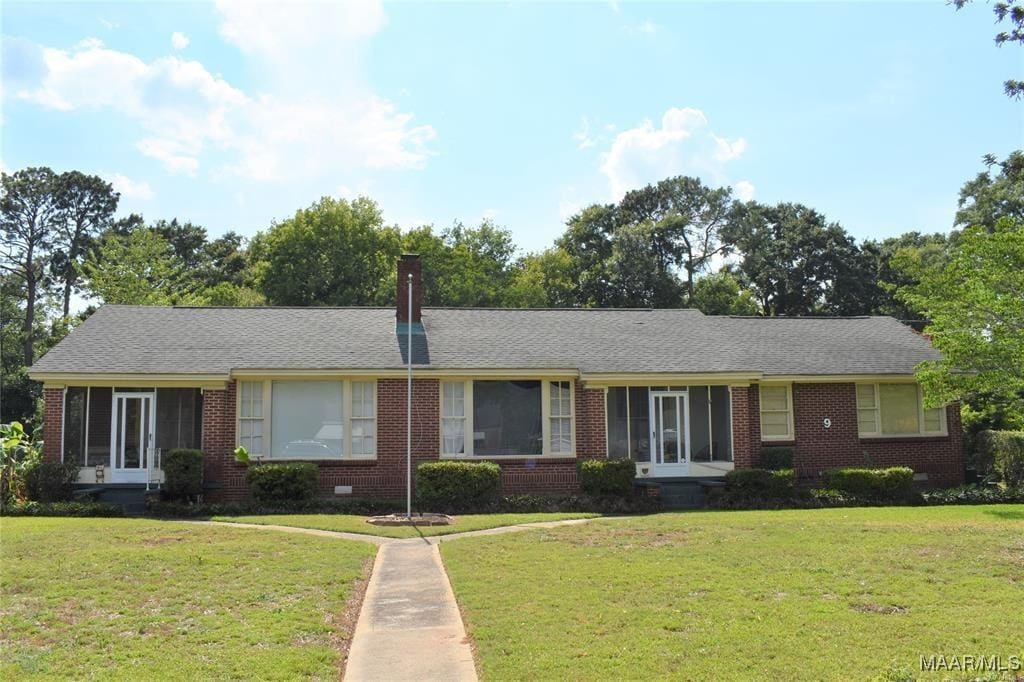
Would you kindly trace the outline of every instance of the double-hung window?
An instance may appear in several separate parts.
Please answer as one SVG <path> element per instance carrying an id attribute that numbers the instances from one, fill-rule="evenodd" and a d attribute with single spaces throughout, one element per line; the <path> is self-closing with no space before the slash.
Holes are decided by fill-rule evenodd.
<path id="1" fill-rule="evenodd" d="M 283 380 L 279 381 L 241 381 L 238 390 L 238 442 L 247 448 L 251 455 L 268 459 L 318 459 L 373 458 L 376 453 L 376 383 L 372 381 L 302 381 Z"/>
<path id="2" fill-rule="evenodd" d="M 442 456 L 511 457 L 574 456 L 574 421 L 573 382 L 567 381 L 514 380 L 479 380 L 475 381 L 441 381 L 440 443 Z"/>
<path id="3" fill-rule="evenodd" d="M 763 441 L 778 440 L 794 440 L 791 384 L 760 384 L 760 413 L 761 437 Z"/>
<path id="4" fill-rule="evenodd" d="M 924 409 L 920 386 L 915 383 L 871 383 L 869 384 L 858 384 L 856 389 L 858 418 L 858 429 L 860 437 L 908 436 L 946 435 L 945 413 L 942 408 Z"/>

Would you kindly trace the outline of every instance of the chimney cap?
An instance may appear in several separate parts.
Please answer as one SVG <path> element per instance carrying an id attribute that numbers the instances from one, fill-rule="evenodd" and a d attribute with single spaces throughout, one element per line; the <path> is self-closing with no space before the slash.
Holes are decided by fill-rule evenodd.
<path id="1" fill-rule="evenodd" d="M 420 258 L 420 254 L 411 252 L 407 252 L 400 255 L 401 260 L 417 260 Z"/>

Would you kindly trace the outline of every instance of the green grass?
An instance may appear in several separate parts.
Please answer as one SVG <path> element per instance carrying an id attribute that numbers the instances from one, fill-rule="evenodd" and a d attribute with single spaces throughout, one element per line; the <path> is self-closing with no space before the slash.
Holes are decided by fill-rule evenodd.
<path id="1" fill-rule="evenodd" d="M 889 508 L 754 512 L 671 513 L 506 535 L 467 538 L 440 547 L 486 679 L 868 679 L 896 668 L 921 676 L 919 656 L 980 654 L 1024 657 L 1024 504 L 981 507 Z M 947 673 L 944 677 L 958 679 L 979 674 Z"/>
<path id="2" fill-rule="evenodd" d="M 375 526 L 366 522 L 367 517 L 354 515 L 326 514 L 271 515 L 245 516 L 218 516 L 211 519 L 216 521 L 288 526 L 382 536 L 392 538 L 405 538 L 443 535 L 527 523 L 596 517 L 591 513 L 520 513 L 516 514 L 487 514 L 456 516 L 454 524 L 447 526 L 421 526 L 416 528 L 399 526 Z"/>
<path id="3" fill-rule="evenodd" d="M 169 522 L 121 519 L 3 518 L 0 552 L 0 679 L 93 678 L 131 680 L 168 679 L 338 679 L 341 666 L 340 643 L 351 634 L 343 618 L 354 581 L 366 572 L 375 550 L 368 544 L 334 539 Z"/>

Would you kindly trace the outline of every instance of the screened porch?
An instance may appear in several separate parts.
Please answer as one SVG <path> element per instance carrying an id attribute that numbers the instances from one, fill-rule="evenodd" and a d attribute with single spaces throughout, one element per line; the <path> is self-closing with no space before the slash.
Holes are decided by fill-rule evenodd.
<path id="1" fill-rule="evenodd" d="M 63 461 L 79 463 L 79 483 L 100 484 L 139 483 L 158 484 L 163 480 L 160 461 L 162 453 L 177 448 L 201 448 L 202 406 L 202 391 L 198 388 L 127 388 L 87 386 L 65 388 L 61 453 Z"/>
<path id="2" fill-rule="evenodd" d="M 607 431 L 608 457 L 633 460 L 637 466 L 637 476 L 641 478 L 720 476 L 733 468 L 731 407 L 730 388 L 724 385 L 703 385 L 699 386 L 621 386 L 607 388 Z"/>

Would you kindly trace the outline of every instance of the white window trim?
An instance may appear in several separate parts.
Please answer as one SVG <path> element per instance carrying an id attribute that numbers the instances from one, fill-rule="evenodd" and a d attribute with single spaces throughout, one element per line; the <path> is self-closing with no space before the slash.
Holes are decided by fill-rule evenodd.
<path id="1" fill-rule="evenodd" d="M 248 453 L 253 457 L 257 457 L 265 461 L 376 461 L 379 447 L 379 422 L 379 388 L 376 378 L 357 377 L 350 379 L 338 379 L 334 378 L 321 380 L 308 379 L 296 379 L 296 381 L 328 381 L 342 384 L 344 437 L 342 454 L 337 457 L 291 457 L 275 456 L 269 450 L 272 444 L 272 385 L 274 380 L 269 379 L 259 380 L 245 380 L 245 383 L 262 384 L 263 404 L 262 418 L 254 421 L 263 421 L 263 440 L 265 453 Z M 374 452 L 369 454 L 352 455 L 352 382 L 373 383 L 375 432 L 374 441 Z M 236 383 L 236 443 L 239 439 L 241 419 L 241 380 Z"/>
<path id="2" fill-rule="evenodd" d="M 575 379 L 545 379 L 537 378 L 541 383 L 542 421 L 542 452 L 538 455 L 498 455 L 476 456 L 473 451 L 474 440 L 473 407 L 473 379 L 457 382 L 439 381 L 439 410 L 438 414 L 439 434 L 439 451 L 441 459 L 515 460 L 530 459 L 563 459 L 576 458 L 576 423 L 575 400 Z M 444 454 L 444 438 L 442 422 L 444 418 L 444 383 L 462 383 L 464 392 L 464 452 L 456 454 Z M 551 431 L 550 422 L 550 384 L 553 381 L 569 382 L 571 431 L 571 452 L 552 452 L 550 442 Z M 487 377 L 479 380 L 503 380 Z M 530 379 L 517 377 L 517 381 Z"/>
<path id="3" fill-rule="evenodd" d="M 787 442 L 795 440 L 794 414 L 795 410 L 793 400 L 792 383 L 777 383 L 765 382 L 758 384 L 759 412 L 758 416 L 759 420 L 759 428 L 761 431 L 761 441 L 766 442 L 775 442 L 782 441 Z M 781 387 L 785 387 L 787 394 L 787 426 L 788 432 L 785 436 L 773 435 L 769 436 L 764 434 L 762 416 L 765 411 L 764 409 L 761 391 L 765 387 L 774 388 Z M 781 412 L 781 410 L 770 410 L 770 412 Z"/>
<path id="4" fill-rule="evenodd" d="M 945 406 L 939 407 L 940 425 L 940 431 L 925 431 L 923 390 L 919 384 L 914 384 L 917 389 L 917 400 L 919 431 L 915 432 L 891 433 L 885 433 L 881 431 L 882 426 L 880 392 L 879 384 L 890 384 L 911 383 L 894 381 L 884 382 L 859 383 L 855 386 L 869 385 L 873 387 L 874 395 L 874 401 L 875 423 L 878 430 L 873 432 L 861 432 L 858 417 L 858 436 L 862 439 L 918 438 L 932 438 L 948 436 L 947 416 Z M 859 402 L 855 393 L 858 415 L 860 411 Z M 862 408 L 866 410 L 871 408 Z"/>

